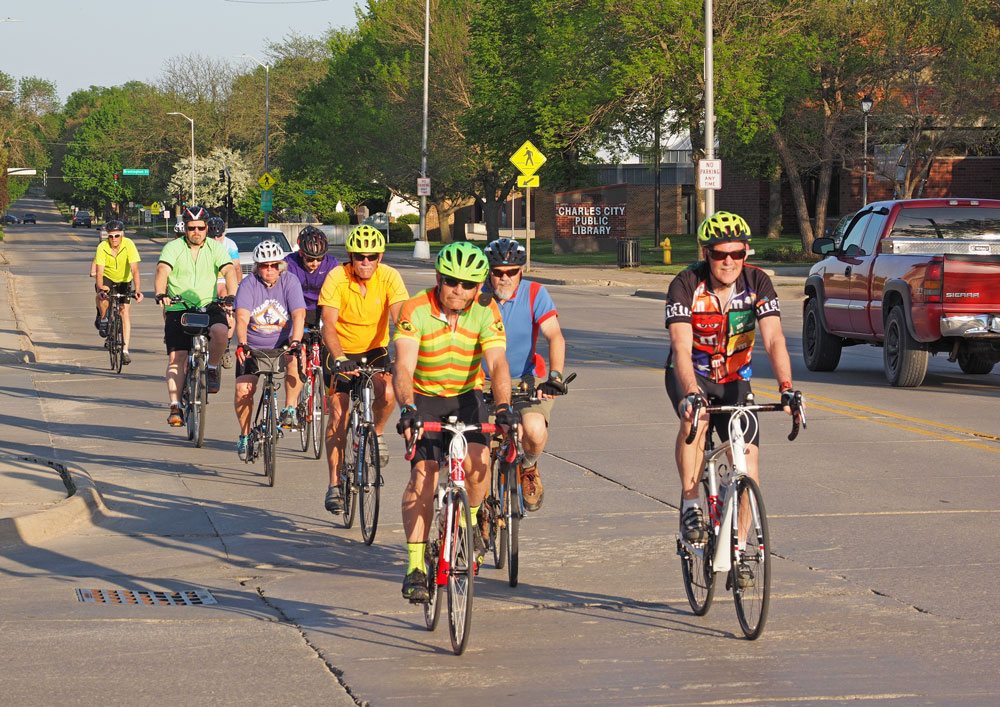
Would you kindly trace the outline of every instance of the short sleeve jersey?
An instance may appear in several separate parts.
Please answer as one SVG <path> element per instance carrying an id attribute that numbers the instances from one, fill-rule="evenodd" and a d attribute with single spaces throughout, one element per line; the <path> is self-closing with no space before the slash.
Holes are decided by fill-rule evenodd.
<path id="1" fill-rule="evenodd" d="M 482 388 L 484 377 L 481 367 L 483 352 L 493 348 L 505 348 L 506 338 L 501 312 L 492 297 L 485 306 L 477 300 L 459 315 L 456 329 L 452 329 L 438 303 L 435 287 L 421 292 L 403 305 L 396 329 L 396 339 L 410 339 L 419 343 L 418 359 L 414 375 L 414 392 L 427 396 L 453 397 L 472 390 Z"/>
<path id="2" fill-rule="evenodd" d="M 311 273 L 306 270 L 301 258 L 301 251 L 297 251 L 286 256 L 285 260 L 288 266 L 288 271 L 294 275 L 300 282 L 308 311 L 314 311 L 317 307 L 319 295 L 329 273 L 339 265 L 337 258 L 327 253 L 316 270 Z"/>
<path id="3" fill-rule="evenodd" d="M 248 311 L 250 316 L 247 331 L 247 342 L 251 348 L 260 349 L 276 348 L 286 343 L 291 333 L 291 315 L 293 311 L 305 308 L 301 287 L 296 278 L 284 271 L 273 286 L 269 287 L 255 274 L 248 276 L 241 281 L 235 300 L 234 309 Z"/>
<path id="4" fill-rule="evenodd" d="M 238 260 L 240 256 L 238 245 L 231 239 L 223 235 L 221 242 L 225 248 L 231 260 Z"/>
<path id="5" fill-rule="evenodd" d="M 97 247 L 94 260 L 95 263 L 104 267 L 103 276 L 116 283 L 131 282 L 133 278 L 130 264 L 140 262 L 140 257 L 133 241 L 123 236 L 116 255 L 107 241 L 102 241 Z"/>
<path id="6" fill-rule="evenodd" d="M 756 320 L 771 316 L 780 316 L 780 306 L 774 286 L 766 273 L 758 267 L 746 265 L 735 283 L 728 301 L 723 303 L 709 287 L 709 265 L 701 260 L 678 274 L 669 286 L 666 303 L 666 325 L 681 322 L 690 322 L 693 332 L 693 360 L 695 373 L 718 383 L 726 383 L 738 380 L 750 380 L 752 375 L 751 358 L 755 340 Z M 672 361 L 668 359 L 667 367 L 672 367 Z"/>
<path id="7" fill-rule="evenodd" d="M 536 343 L 540 325 L 550 318 L 558 315 L 553 300 L 544 286 L 536 282 L 521 280 L 514 295 L 505 302 L 499 304 L 506 333 L 506 356 L 512 378 L 516 380 L 530 375 L 540 377 L 546 374 L 545 361 L 535 351 Z M 484 365 L 484 374 L 489 377 Z"/>
<path id="8" fill-rule="evenodd" d="M 217 277 L 220 269 L 226 265 L 232 266 L 232 259 L 222 244 L 211 238 L 206 238 L 199 250 L 197 259 L 192 257 L 191 250 L 185 238 L 181 236 L 164 245 L 158 261 L 171 266 L 167 284 L 167 294 L 174 302 L 166 310 L 182 310 L 191 307 L 202 307 L 211 303 L 217 296 Z"/>
<path id="9" fill-rule="evenodd" d="M 345 353 L 360 354 L 375 348 L 389 346 L 389 306 L 407 301 L 408 294 L 400 274 L 394 268 L 380 263 L 372 276 L 366 283 L 366 293 L 362 295 L 360 282 L 355 276 L 349 262 L 332 269 L 322 287 L 318 301 L 319 306 L 338 309 L 337 334 Z"/>

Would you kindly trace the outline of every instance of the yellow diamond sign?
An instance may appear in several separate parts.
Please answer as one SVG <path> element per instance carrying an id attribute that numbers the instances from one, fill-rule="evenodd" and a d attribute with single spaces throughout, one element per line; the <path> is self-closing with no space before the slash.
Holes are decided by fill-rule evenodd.
<path id="1" fill-rule="evenodd" d="M 546 158 L 531 142 L 526 140 L 520 148 L 510 157 L 510 161 L 518 168 L 522 175 L 527 176 L 533 175 L 545 162 Z"/>
<path id="2" fill-rule="evenodd" d="M 150 207 L 151 214 L 155 215 L 159 215 L 161 211 L 161 206 L 158 202 L 154 202 Z"/>
<path id="3" fill-rule="evenodd" d="M 268 173 L 264 173 L 258 181 L 263 190 L 270 190 L 277 181 Z"/>

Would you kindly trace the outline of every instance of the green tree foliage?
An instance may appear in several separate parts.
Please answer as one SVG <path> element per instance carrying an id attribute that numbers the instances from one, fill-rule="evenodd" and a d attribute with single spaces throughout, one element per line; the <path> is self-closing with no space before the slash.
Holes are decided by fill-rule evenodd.
<path id="1" fill-rule="evenodd" d="M 35 77 L 23 77 L 19 80 L 0 71 L 0 90 L 11 92 L 0 94 L 0 212 L 4 211 L 10 203 L 23 195 L 31 181 L 37 178 L 7 176 L 7 167 L 23 167 L 34 168 L 40 172 L 50 164 L 45 144 L 54 133 L 56 122 L 54 114 L 58 108 L 55 86 L 51 82 Z"/>

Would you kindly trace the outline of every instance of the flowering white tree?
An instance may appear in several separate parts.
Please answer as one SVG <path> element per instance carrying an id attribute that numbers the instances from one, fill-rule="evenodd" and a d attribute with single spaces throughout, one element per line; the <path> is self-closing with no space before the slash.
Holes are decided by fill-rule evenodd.
<path id="1" fill-rule="evenodd" d="M 228 168 L 232 184 L 232 192 L 234 203 L 238 202 L 243 195 L 253 187 L 254 181 L 250 170 L 243 155 L 227 148 L 216 147 L 211 150 L 208 157 L 195 157 L 195 198 L 193 203 L 206 207 L 211 211 L 224 209 L 228 185 L 219 181 L 219 169 Z M 174 164 L 174 172 L 169 182 L 170 194 L 184 194 L 189 196 L 188 204 L 192 204 L 189 193 L 191 186 L 190 158 L 185 158 Z"/>

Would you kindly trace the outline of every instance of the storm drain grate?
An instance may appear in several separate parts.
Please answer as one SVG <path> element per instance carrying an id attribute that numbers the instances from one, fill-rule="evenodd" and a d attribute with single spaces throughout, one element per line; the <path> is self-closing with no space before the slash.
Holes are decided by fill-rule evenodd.
<path id="1" fill-rule="evenodd" d="M 78 601 L 88 603 L 127 605 L 158 606 L 196 606 L 217 604 L 216 600 L 208 590 L 188 590 L 177 592 L 113 589 L 87 589 L 77 588 Z"/>

